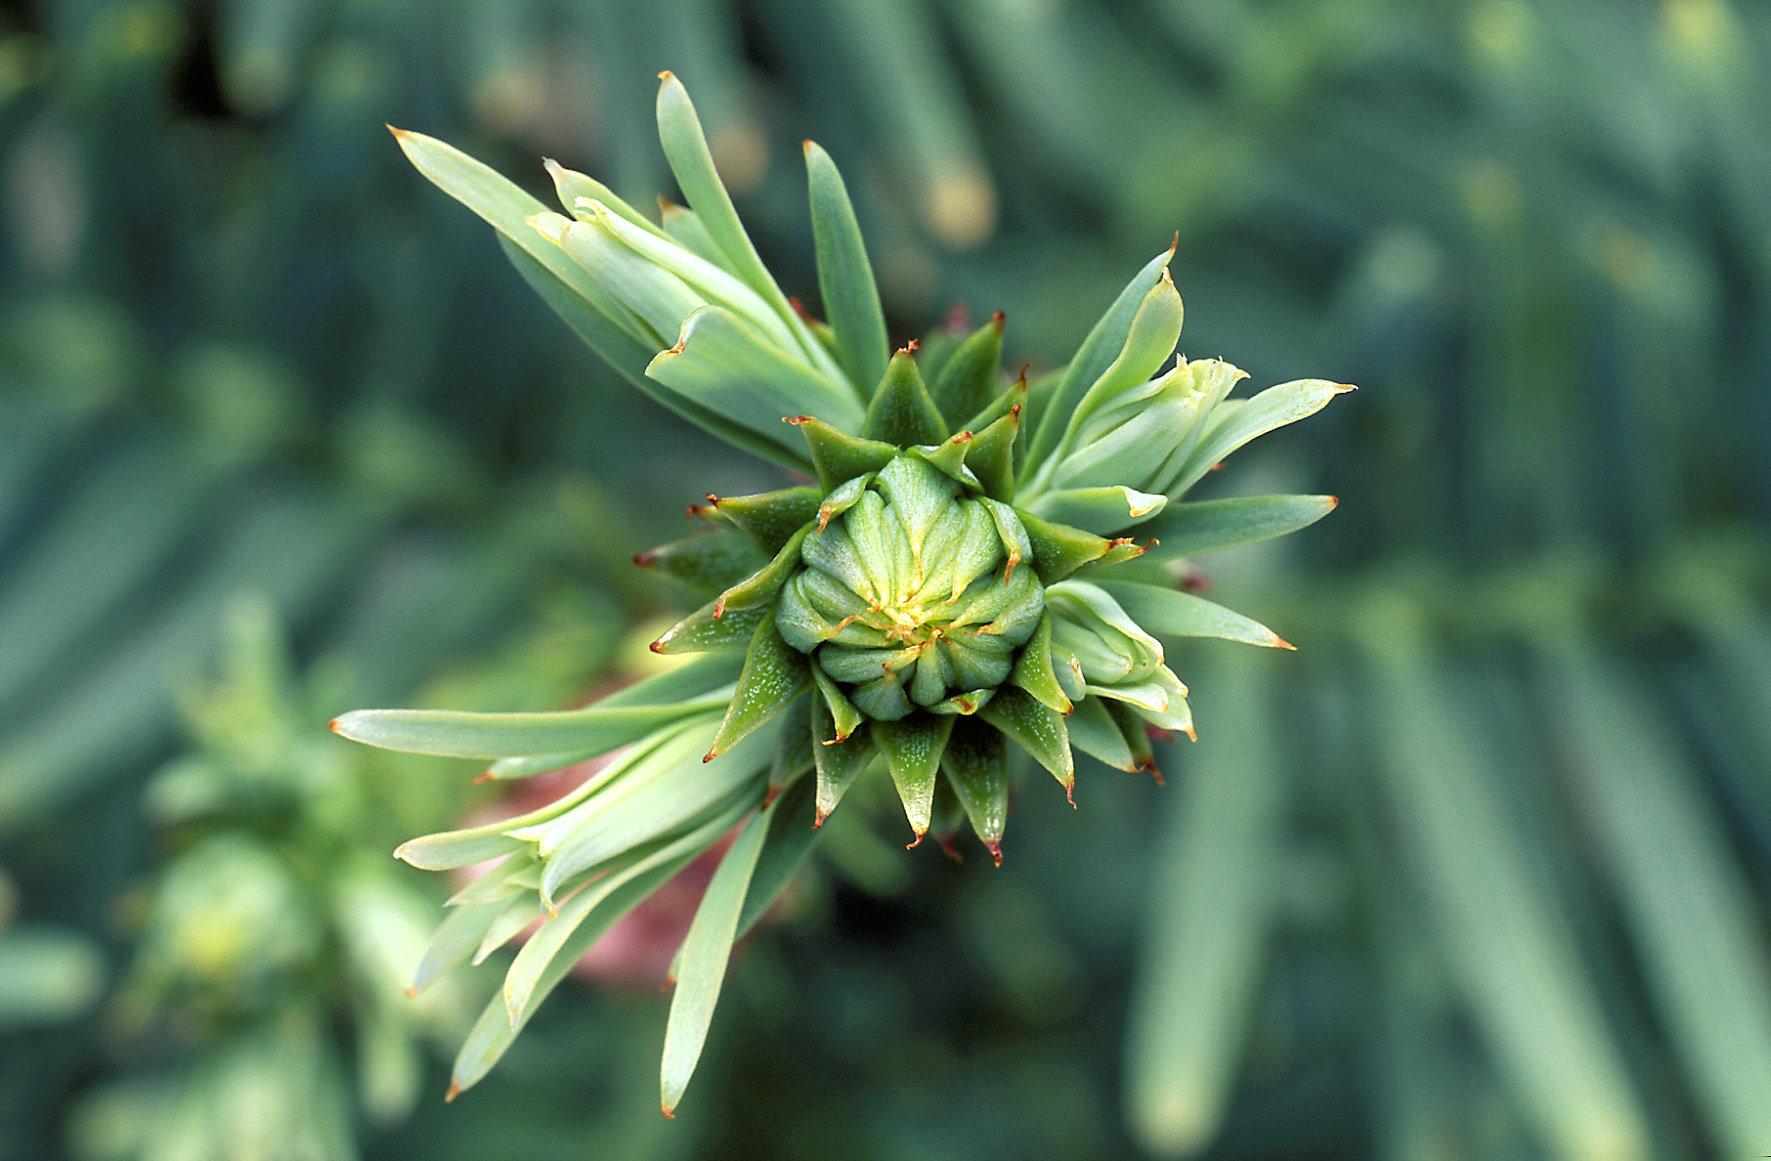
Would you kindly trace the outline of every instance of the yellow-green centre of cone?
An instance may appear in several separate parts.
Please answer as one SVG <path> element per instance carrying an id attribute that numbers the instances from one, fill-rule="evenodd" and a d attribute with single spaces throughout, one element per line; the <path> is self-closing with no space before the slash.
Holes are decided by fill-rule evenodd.
<path id="1" fill-rule="evenodd" d="M 919 707 L 949 712 L 1007 680 L 1017 650 L 1032 635 L 1044 606 L 1043 587 L 1024 561 L 1026 535 L 1009 507 L 969 496 L 960 482 L 911 454 L 893 460 L 875 476 L 860 478 L 834 491 L 824 505 L 822 526 L 804 540 L 801 569 L 785 586 L 776 616 L 782 638 L 812 657 L 824 676 L 838 684 L 861 713 L 880 720 L 898 720 Z"/>

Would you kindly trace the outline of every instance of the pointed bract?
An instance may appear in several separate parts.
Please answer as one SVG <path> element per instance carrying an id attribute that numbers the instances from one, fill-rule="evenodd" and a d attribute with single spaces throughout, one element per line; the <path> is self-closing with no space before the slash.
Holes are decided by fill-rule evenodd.
<path id="1" fill-rule="evenodd" d="M 907 350 L 902 350 L 893 356 L 869 403 L 861 433 L 864 438 L 878 440 L 898 447 L 939 444 L 947 438 L 948 430 L 939 410 L 929 395 L 912 354 Z"/>
<path id="2" fill-rule="evenodd" d="M 856 476 L 880 470 L 899 453 L 894 445 L 880 441 L 848 435 L 813 416 L 797 416 L 789 421 L 799 428 L 810 450 L 811 460 L 824 490 L 828 491 Z"/>
<path id="3" fill-rule="evenodd" d="M 750 644 L 731 704 L 708 753 L 708 759 L 727 751 L 739 741 L 769 721 L 812 687 L 810 664 L 804 655 L 785 643 L 775 629 L 775 616 L 772 608 L 759 623 Z"/>
<path id="4" fill-rule="evenodd" d="M 1000 866 L 1001 860 L 1000 847 L 1005 828 L 1009 794 L 1007 746 L 1003 735 L 995 729 L 981 723 L 963 721 L 956 723 L 942 754 L 941 761 L 943 772 L 970 820 L 975 832 Z"/>
<path id="5" fill-rule="evenodd" d="M 890 774 L 896 786 L 913 833 L 918 842 L 929 829 L 935 782 L 941 756 L 955 721 L 954 717 L 917 714 L 895 722 L 875 722 L 871 724 L 871 735 L 878 750 L 885 757 Z"/>
<path id="6" fill-rule="evenodd" d="M 1018 407 L 1011 407 L 1008 413 L 998 418 L 976 434 L 967 446 L 965 464 L 975 475 L 986 496 L 1006 504 L 1014 499 L 1014 450 L 1020 430 L 1020 412 Z"/>
<path id="7" fill-rule="evenodd" d="M 930 384 L 930 395 L 951 429 L 963 424 L 989 406 L 1001 392 L 1001 360 L 1005 317 L 998 311 L 988 323 L 964 341 L 946 361 Z"/>
<path id="8" fill-rule="evenodd" d="M 699 534 L 650 549 L 635 556 L 633 563 L 657 575 L 665 577 L 701 595 L 710 596 L 722 591 L 762 568 L 768 560 L 751 540 L 734 530 Z"/>
<path id="9" fill-rule="evenodd" d="M 1026 691 L 1041 703 L 1061 714 L 1069 714 L 1074 705 L 1060 685 L 1053 667 L 1051 640 L 1051 618 L 1049 612 L 1043 614 L 1033 635 L 1019 653 L 1010 678 L 1011 683 Z"/>
<path id="10" fill-rule="evenodd" d="M 1035 700 L 1028 692 L 1016 687 L 1006 687 L 980 712 L 983 718 L 1024 749 L 1053 775 L 1071 797 L 1074 784 L 1074 768 L 1064 716 Z"/>
<path id="11" fill-rule="evenodd" d="M 708 498 L 720 515 L 741 531 L 772 558 L 803 527 L 818 517 L 824 493 L 815 487 L 801 486 L 772 492 L 734 497 Z"/>

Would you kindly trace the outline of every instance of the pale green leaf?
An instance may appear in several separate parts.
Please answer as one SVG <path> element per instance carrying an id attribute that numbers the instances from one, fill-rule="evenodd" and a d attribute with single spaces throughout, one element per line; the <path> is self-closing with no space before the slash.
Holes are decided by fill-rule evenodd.
<path id="1" fill-rule="evenodd" d="M 1159 284 L 1173 255 L 1172 248 L 1153 258 L 1129 283 L 1088 334 L 1057 382 L 1042 396 L 1036 430 L 1019 472 L 1021 480 L 1029 480 L 1052 454 L 1083 396 L 1122 352 L 1134 318 L 1149 293 Z"/>
<path id="2" fill-rule="evenodd" d="M 709 812 L 685 831 L 629 852 L 629 858 L 564 901 L 553 915 L 541 924 L 513 959 L 502 988 L 502 1009 L 507 1027 L 520 1029 L 550 989 L 595 940 L 631 908 L 690 862 L 705 853 L 741 820 L 749 805 L 740 804 Z"/>
<path id="3" fill-rule="evenodd" d="M 769 820 L 761 815 L 753 818 L 723 856 L 691 924 L 680 955 L 681 968 L 667 1023 L 661 1073 L 662 1108 L 668 1117 L 681 1099 L 698 1061 L 723 982 L 730 953 L 758 857 L 769 829 Z"/>
<path id="4" fill-rule="evenodd" d="M 742 938 L 767 912 L 789 885 L 822 833 L 815 825 L 815 783 L 803 777 L 783 791 L 765 810 L 769 832 L 755 869 L 737 928 L 737 937 Z"/>
<path id="5" fill-rule="evenodd" d="M 1113 536 L 1152 518 L 1162 511 L 1168 501 L 1166 496 L 1141 492 L 1123 485 L 1066 489 L 1045 492 L 1023 506 L 1026 510 L 1054 523 L 1082 529 L 1100 536 Z M 1137 534 L 1143 536 L 1141 527 Z"/>
<path id="6" fill-rule="evenodd" d="M 868 399 L 884 374 L 890 351 L 882 306 L 867 253 L 843 179 L 827 153 L 811 141 L 804 142 L 812 223 L 823 306 L 835 336 L 838 357 L 859 399 Z"/>
<path id="7" fill-rule="evenodd" d="M 656 356 L 644 371 L 649 378 L 779 446 L 781 455 L 790 455 L 808 469 L 803 436 L 783 421 L 808 413 L 842 430 L 858 430 L 863 416 L 861 406 L 846 386 L 778 349 L 732 313 L 715 305 L 697 309 L 684 322 L 676 346 Z"/>
<path id="8" fill-rule="evenodd" d="M 1148 555 L 1152 560 L 1191 556 L 1269 539 L 1306 527 L 1332 512 L 1339 501 L 1333 496 L 1269 495 L 1169 504 L 1164 510 L 1139 528 L 1139 535 L 1154 539 Z"/>
<path id="9" fill-rule="evenodd" d="M 1155 482 L 1151 486 L 1177 498 L 1235 450 L 1261 435 L 1314 414 L 1335 396 L 1353 390 L 1351 386 L 1320 380 L 1299 380 L 1266 389 L 1236 408 L 1221 403 L 1197 447 L 1178 468 L 1173 479 Z"/>
<path id="10" fill-rule="evenodd" d="M 553 310 L 595 351 L 625 376 L 636 388 L 662 406 L 738 448 L 792 470 L 807 471 L 811 462 L 803 450 L 794 448 L 733 421 L 712 408 L 646 378 L 645 370 L 657 352 L 657 347 L 638 337 L 642 329 L 636 321 L 628 317 L 625 330 L 589 304 L 582 287 L 566 282 L 559 274 L 510 241 L 504 240 L 506 253 L 523 277 Z M 604 299 L 608 297 L 580 267 L 559 251 L 573 273 Z M 608 308 L 620 311 L 611 299 Z"/>
<path id="11" fill-rule="evenodd" d="M 1109 766 L 1128 771 L 1137 770 L 1137 762 L 1117 724 L 1103 701 L 1097 697 L 1087 697 L 1078 702 L 1066 720 L 1066 727 L 1070 745 Z"/>
<path id="12" fill-rule="evenodd" d="M 1290 645 L 1258 622 L 1195 595 L 1165 586 L 1104 578 L 1092 582 L 1112 597 L 1132 620 L 1149 633 L 1168 636 L 1214 637 L 1260 646 L 1290 649 Z"/>
<path id="13" fill-rule="evenodd" d="M 711 710 L 724 710 L 731 696 L 731 686 L 674 703 L 658 705 L 606 705 L 599 703 L 571 711 L 519 713 L 489 713 L 436 710 L 354 710 L 333 721 L 332 729 L 342 736 L 378 747 L 414 753 L 467 758 L 490 759 L 520 755 L 594 751 L 601 752 L 634 742 L 655 730 Z"/>

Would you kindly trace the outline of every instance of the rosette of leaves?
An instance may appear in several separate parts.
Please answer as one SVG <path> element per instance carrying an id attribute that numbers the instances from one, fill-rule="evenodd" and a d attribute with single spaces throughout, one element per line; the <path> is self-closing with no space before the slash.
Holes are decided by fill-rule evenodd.
<path id="1" fill-rule="evenodd" d="M 895 783 L 915 840 L 969 826 L 998 861 L 1012 783 L 1025 756 L 1073 791 L 1076 749 L 1124 770 L 1153 768 L 1148 729 L 1193 732 L 1184 686 L 1167 665 L 1162 638 L 1197 635 L 1284 646 L 1268 629 L 1182 589 L 1184 557 L 1289 532 L 1328 513 L 1332 497 L 1273 495 L 1188 503 L 1183 493 L 1230 453 L 1257 436 L 1315 412 L 1345 387 L 1316 379 L 1283 384 L 1243 400 L 1227 397 L 1243 374 L 1224 362 L 1174 359 L 1183 309 L 1161 253 L 1138 272 L 1061 371 L 1034 383 L 1003 376 L 1001 315 L 970 335 L 892 352 L 869 261 L 840 174 L 814 143 L 805 147 L 824 323 L 786 297 L 758 256 L 719 178 L 686 91 L 665 73 L 656 111 L 664 152 L 688 202 L 650 221 L 593 179 L 547 163 L 566 215 L 548 209 L 488 169 L 432 138 L 396 133 L 424 175 L 490 222 L 522 275 L 599 354 L 657 402 L 799 477 L 767 494 L 712 498 L 691 510 L 713 528 L 640 555 L 638 564 L 702 594 L 705 603 L 653 643 L 656 653 L 693 659 L 580 710 L 519 714 L 373 710 L 345 714 L 332 728 L 364 743 L 490 761 L 489 779 L 526 777 L 627 748 L 581 788 L 527 816 L 407 842 L 400 856 L 437 871 L 495 860 L 494 868 L 460 894 L 419 969 L 419 987 L 470 956 L 478 960 L 541 918 L 456 1063 L 454 1088 L 466 1088 L 489 1068 L 580 953 L 627 910 L 728 832 L 738 829 L 684 941 L 664 1052 L 663 1107 L 674 1108 L 698 1058 L 732 945 L 778 894 L 851 784 L 874 769 Z"/>

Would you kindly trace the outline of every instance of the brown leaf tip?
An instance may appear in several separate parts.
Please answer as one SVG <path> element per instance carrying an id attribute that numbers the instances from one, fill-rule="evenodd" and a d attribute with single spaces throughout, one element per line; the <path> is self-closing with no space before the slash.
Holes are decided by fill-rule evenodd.
<path id="1" fill-rule="evenodd" d="M 674 80 L 674 76 L 671 70 L 666 69 L 661 71 L 657 75 L 659 80 L 666 82 Z"/>
<path id="2" fill-rule="evenodd" d="M 992 313 L 991 320 L 992 325 L 1000 328 L 1005 325 L 1006 315 L 1002 310 L 997 310 Z"/>
<path id="3" fill-rule="evenodd" d="M 327 725 L 327 729 L 335 734 L 339 732 L 339 718 L 332 718 Z"/>
<path id="4" fill-rule="evenodd" d="M 455 1082 L 452 1080 L 444 1096 L 445 1103 L 450 1103 L 464 1090 Z"/>
<path id="5" fill-rule="evenodd" d="M 1002 858 L 1001 843 L 999 839 L 997 840 L 985 840 L 984 845 L 991 855 L 996 867 L 1000 868 L 1002 864 Z"/>

